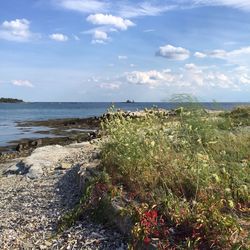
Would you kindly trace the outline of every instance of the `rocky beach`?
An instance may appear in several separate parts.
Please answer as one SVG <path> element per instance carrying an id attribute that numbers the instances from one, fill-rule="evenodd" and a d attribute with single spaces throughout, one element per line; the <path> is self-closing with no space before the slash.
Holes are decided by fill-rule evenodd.
<path id="1" fill-rule="evenodd" d="M 87 215 L 73 226 L 64 231 L 59 233 L 57 228 L 60 218 L 74 207 L 79 200 L 81 192 L 78 179 L 78 172 L 85 173 L 87 167 L 93 162 L 98 161 L 98 148 L 92 143 L 84 142 L 82 143 L 72 144 L 65 146 L 54 145 L 41 147 L 34 150 L 30 156 L 10 160 L 0 165 L 0 170 L 1 174 L 0 181 L 0 212 L 1 216 L 0 221 L 0 243 L 1 249 L 106 249 L 126 249 L 126 240 L 118 231 L 111 227 L 107 227 L 93 222 Z"/>
<path id="2" fill-rule="evenodd" d="M 24 128 L 44 126 L 48 130 L 36 132 L 40 134 L 49 134 L 53 137 L 45 137 L 37 139 L 24 139 L 12 142 L 7 146 L 1 148 L 0 159 L 0 212 L 1 216 L 0 221 L 0 243 L 1 249 L 118 249 L 126 249 L 126 240 L 122 234 L 112 227 L 109 227 L 95 223 L 86 215 L 73 226 L 59 233 L 58 228 L 58 223 L 63 215 L 71 210 L 79 201 L 81 193 L 82 184 L 79 180 L 79 174 L 85 175 L 86 169 L 93 162 L 98 162 L 98 146 L 94 140 L 97 136 L 97 132 L 100 122 L 97 117 L 82 119 L 58 119 L 43 121 L 32 121 L 19 123 L 17 126 Z"/>

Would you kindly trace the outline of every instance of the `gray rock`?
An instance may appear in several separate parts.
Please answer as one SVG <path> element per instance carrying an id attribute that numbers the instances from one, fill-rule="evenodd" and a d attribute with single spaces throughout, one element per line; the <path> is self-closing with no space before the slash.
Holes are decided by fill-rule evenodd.
<path id="1" fill-rule="evenodd" d="M 15 175 L 23 175 L 27 173 L 28 172 L 28 168 L 26 167 L 25 166 L 23 162 L 21 162 L 23 161 L 19 162 L 15 164 L 14 164 L 9 167 L 4 171 L 3 170 L 3 174 L 4 176 Z"/>
<path id="2" fill-rule="evenodd" d="M 53 167 L 54 169 L 60 159 L 61 160 L 70 155 L 76 152 L 80 149 L 77 146 L 76 148 L 72 147 L 65 147 L 57 145 L 52 145 L 54 146 L 47 146 L 38 148 L 34 150 L 32 154 L 23 161 L 25 167 L 29 169 L 29 171 L 26 176 L 32 179 L 35 178 L 39 178 L 43 176 L 45 171 L 46 172 Z"/>

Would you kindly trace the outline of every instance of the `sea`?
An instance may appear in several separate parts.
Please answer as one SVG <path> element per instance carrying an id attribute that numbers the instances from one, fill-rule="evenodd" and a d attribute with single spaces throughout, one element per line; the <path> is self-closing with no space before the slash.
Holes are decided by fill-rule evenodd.
<path id="1" fill-rule="evenodd" d="M 146 102 L 125 103 L 95 102 L 86 102 L 82 103 L 64 102 L 35 102 L 31 103 L 26 102 L 22 103 L 0 103 L 0 147 L 8 145 L 9 142 L 26 138 L 40 138 L 47 135 L 35 133 L 35 131 L 46 129 L 44 127 L 34 128 L 17 127 L 17 122 L 36 120 L 42 120 L 66 118 L 85 118 L 95 116 L 99 116 L 105 113 L 113 104 L 118 109 L 129 111 L 141 110 L 155 106 L 166 109 L 172 109 L 182 105 L 177 103 L 159 102 L 160 103 Z M 250 105 L 250 103 L 226 103 L 199 103 L 207 109 L 217 109 L 230 110 L 239 105 Z"/>

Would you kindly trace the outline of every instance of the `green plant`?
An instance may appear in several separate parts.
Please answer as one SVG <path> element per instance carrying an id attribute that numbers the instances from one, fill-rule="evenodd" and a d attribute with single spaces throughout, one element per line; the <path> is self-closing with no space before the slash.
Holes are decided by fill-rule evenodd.
<path id="1" fill-rule="evenodd" d="M 122 185 L 128 192 L 135 193 L 139 203 L 145 203 L 149 206 L 155 205 L 157 209 L 157 215 L 164 219 L 164 224 L 159 228 L 172 229 L 174 233 L 163 236 L 163 232 L 159 232 L 159 246 L 164 247 L 164 244 L 168 244 L 169 249 L 189 249 L 231 248 L 237 244 L 242 247 L 246 244 L 241 236 L 240 215 L 245 221 L 245 216 L 249 214 L 250 152 L 250 135 L 248 131 L 238 131 L 232 132 L 231 127 L 223 124 L 228 124 L 228 116 L 209 114 L 198 104 L 177 109 L 175 118 L 157 109 L 147 110 L 139 117 L 124 116 L 122 112 L 114 112 L 112 117 L 103 121 L 102 126 L 103 143 L 102 148 L 102 163 L 111 179 L 113 185 Z M 145 224 L 140 222 L 150 211 L 137 214 L 139 209 L 135 209 L 138 218 L 137 229 L 142 233 L 134 235 L 148 241 L 152 236 L 151 229 L 145 229 Z M 249 119 L 244 115 L 237 117 L 244 124 L 248 123 L 243 119 Z"/>

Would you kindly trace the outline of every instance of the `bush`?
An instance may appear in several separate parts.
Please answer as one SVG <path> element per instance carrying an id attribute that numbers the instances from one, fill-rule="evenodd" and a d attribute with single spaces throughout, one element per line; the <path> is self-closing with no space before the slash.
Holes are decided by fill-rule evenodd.
<path id="1" fill-rule="evenodd" d="M 113 184 L 121 185 L 136 197 L 142 208 L 135 208 L 135 213 L 137 217 L 137 222 L 134 229 L 134 234 L 137 239 L 144 240 L 146 244 L 155 238 L 159 238 L 158 247 L 165 249 L 196 249 L 226 249 L 238 246 L 244 247 L 246 238 L 241 236 L 242 231 L 239 221 L 239 216 L 244 221 L 249 212 L 250 154 L 250 134 L 246 131 L 239 131 L 232 133 L 221 124 L 227 123 L 227 115 L 218 118 L 208 114 L 203 109 L 195 107 L 190 109 L 184 108 L 177 109 L 175 118 L 157 110 L 146 110 L 141 117 L 126 117 L 121 113 L 117 113 L 102 123 L 102 133 L 104 138 L 102 148 L 102 164 L 110 177 Z M 160 217 L 154 217 L 154 225 L 151 229 L 145 228 L 145 215 L 152 216 L 152 211 Z M 248 118 L 244 115 L 236 118 L 244 124 Z"/>

